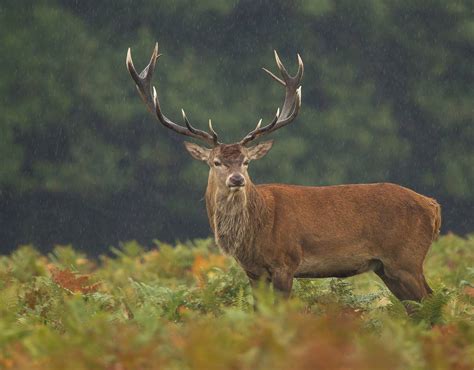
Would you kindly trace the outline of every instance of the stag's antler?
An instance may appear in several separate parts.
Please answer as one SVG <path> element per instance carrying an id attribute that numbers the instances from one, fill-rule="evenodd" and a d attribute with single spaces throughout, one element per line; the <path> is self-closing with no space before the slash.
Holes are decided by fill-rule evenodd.
<path id="1" fill-rule="evenodd" d="M 140 96 L 145 103 L 149 111 L 155 114 L 159 121 L 166 127 L 180 134 L 203 140 L 213 146 L 219 145 L 217 135 L 212 126 L 211 120 L 209 120 L 209 127 L 210 133 L 194 128 L 189 122 L 183 109 L 182 111 L 183 119 L 186 127 L 176 124 L 169 119 L 162 113 L 156 89 L 155 88 L 151 89 L 151 80 L 157 61 L 161 54 L 158 54 L 158 43 L 156 43 L 149 63 L 140 74 L 137 73 L 134 66 L 131 55 L 131 49 L 129 48 L 127 53 L 126 64 L 130 74 L 134 81 Z"/>
<path id="2" fill-rule="evenodd" d="M 298 64 L 298 70 L 295 76 L 290 76 L 280 59 L 276 51 L 274 52 L 276 63 L 283 79 L 281 79 L 265 68 L 262 69 L 269 74 L 272 78 L 285 87 L 285 99 L 282 108 L 278 108 L 275 117 L 270 123 L 263 127 L 261 127 L 262 120 L 259 121 L 255 129 L 247 134 L 240 142 L 240 144 L 244 145 L 259 137 L 274 131 L 292 122 L 296 117 L 301 106 L 301 81 L 304 70 L 303 62 L 299 54 L 297 54 Z"/>

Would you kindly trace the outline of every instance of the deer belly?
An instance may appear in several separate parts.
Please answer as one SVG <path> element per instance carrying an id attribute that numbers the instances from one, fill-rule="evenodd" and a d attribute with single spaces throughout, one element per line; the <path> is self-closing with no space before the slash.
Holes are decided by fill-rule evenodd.
<path id="1" fill-rule="evenodd" d="M 298 278 L 318 278 L 341 277 L 347 277 L 378 269 L 381 265 L 380 261 L 369 256 L 365 255 L 354 255 L 350 256 L 325 257 L 317 256 L 306 256 L 301 263 L 296 271 L 294 276 Z"/>

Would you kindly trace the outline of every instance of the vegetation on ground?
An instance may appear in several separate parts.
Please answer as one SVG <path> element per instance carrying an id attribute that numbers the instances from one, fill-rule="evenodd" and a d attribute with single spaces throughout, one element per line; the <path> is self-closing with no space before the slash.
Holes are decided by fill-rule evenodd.
<path id="1" fill-rule="evenodd" d="M 147 249 L 134 242 L 123 243 L 95 261 L 69 246 L 58 246 L 49 255 L 42 255 L 31 246 L 21 246 L 10 255 L 0 257 L 0 369 L 92 370 L 97 369 L 123 370 L 152 369 L 464 369 L 474 369 L 474 329 L 473 314 L 474 292 L 474 237 L 463 238 L 447 234 L 433 245 L 425 266 L 427 278 L 434 289 L 434 295 L 417 306 L 415 314 L 408 318 L 401 303 L 396 300 L 375 275 L 371 273 L 346 279 L 295 280 L 293 296 L 289 301 L 276 300 L 272 292 L 263 286 L 258 291 L 258 310 L 254 311 L 252 294 L 245 275 L 232 259 L 222 255 L 210 240 L 198 240 L 173 246 L 156 241 L 153 248 Z"/>

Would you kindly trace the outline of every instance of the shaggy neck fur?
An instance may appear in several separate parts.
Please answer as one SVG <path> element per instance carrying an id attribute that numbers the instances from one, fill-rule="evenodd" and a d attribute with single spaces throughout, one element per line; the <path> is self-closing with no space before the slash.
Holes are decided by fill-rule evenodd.
<path id="1" fill-rule="evenodd" d="M 260 204 L 261 200 L 254 186 L 250 181 L 242 191 L 230 192 L 226 189 L 219 189 L 210 175 L 206 195 L 206 201 L 209 219 L 212 228 L 214 232 L 216 242 L 221 249 L 227 254 L 234 256 L 240 262 L 244 263 L 254 252 L 253 243 L 255 231 L 259 226 L 261 222 L 261 215 L 262 209 Z"/>

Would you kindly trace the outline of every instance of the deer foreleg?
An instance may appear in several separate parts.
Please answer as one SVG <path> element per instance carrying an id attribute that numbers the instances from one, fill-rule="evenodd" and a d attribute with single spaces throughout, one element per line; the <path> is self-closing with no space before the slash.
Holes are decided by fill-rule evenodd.
<path id="1" fill-rule="evenodd" d="M 293 278 L 294 274 L 284 269 L 280 269 L 272 272 L 272 283 L 275 291 L 279 293 L 282 297 L 287 298 L 290 296 L 291 291 L 293 282 Z"/>

